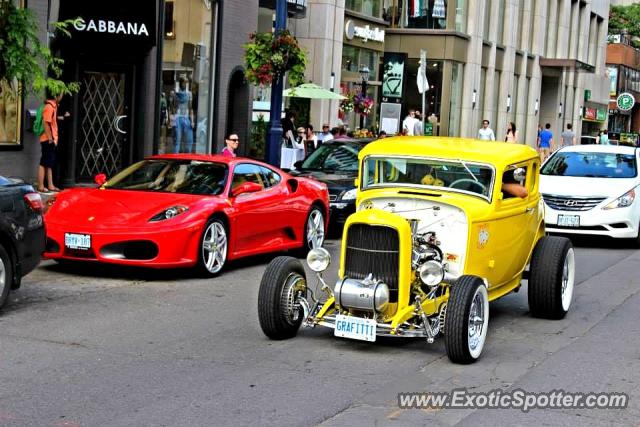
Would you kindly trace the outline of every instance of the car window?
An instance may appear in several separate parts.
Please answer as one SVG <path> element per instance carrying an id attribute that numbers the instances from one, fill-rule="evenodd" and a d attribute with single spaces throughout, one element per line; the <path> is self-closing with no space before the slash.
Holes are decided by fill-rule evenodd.
<path id="1" fill-rule="evenodd" d="M 259 166 L 266 187 L 271 187 L 278 184 L 281 180 L 281 176 L 271 169 L 265 167 Z"/>
<path id="2" fill-rule="evenodd" d="M 587 152 L 565 151 L 558 151 L 545 163 L 541 170 L 541 175 L 584 177 L 609 178 L 632 178 L 637 176 L 637 162 L 634 154 L 628 154 L 605 152 Z"/>
<path id="3" fill-rule="evenodd" d="M 370 187 L 399 185 L 421 187 L 427 186 L 475 194 L 490 199 L 494 173 L 493 169 L 488 165 L 459 161 L 447 161 L 439 159 L 419 158 L 408 158 L 368 157 L 365 162 L 363 172 L 363 189 Z"/>
<path id="4" fill-rule="evenodd" d="M 141 161 L 127 168 L 105 183 L 104 188 L 113 189 L 180 193 L 187 194 L 216 195 L 221 194 L 225 187 L 228 167 L 221 163 L 197 161 L 193 160 L 154 159 Z"/>
<path id="5" fill-rule="evenodd" d="M 521 183 L 514 178 L 514 171 L 518 168 L 524 169 L 525 177 L 527 176 L 527 166 L 521 164 L 520 166 L 508 168 L 503 174 L 502 179 L 502 184 L 519 184 L 530 191 L 530 184 L 526 178 L 522 183 Z M 503 195 L 503 199 L 517 198 L 516 195 L 504 190 L 504 187 L 502 191 Z"/>
<path id="6" fill-rule="evenodd" d="M 261 171 L 261 167 L 257 165 L 245 163 L 237 165 L 234 170 L 232 184 L 232 189 L 246 182 L 252 182 L 258 184 L 264 188 L 265 187 L 264 182 Z"/>
<path id="7" fill-rule="evenodd" d="M 362 147 L 360 144 L 322 144 L 303 162 L 302 169 L 321 170 L 358 171 L 358 154 Z"/>

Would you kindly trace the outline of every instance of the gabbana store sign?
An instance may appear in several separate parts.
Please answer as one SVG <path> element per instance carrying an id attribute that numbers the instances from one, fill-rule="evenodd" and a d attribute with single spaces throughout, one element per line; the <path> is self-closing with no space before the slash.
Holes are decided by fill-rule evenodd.
<path id="1" fill-rule="evenodd" d="M 91 44 L 103 46 L 115 43 L 120 44 L 126 43 L 140 46 L 151 47 L 156 44 L 157 10 L 157 2 L 153 0 L 113 0 L 107 1 L 67 0 L 60 0 L 60 20 L 74 19 L 74 23 L 70 28 L 72 35 L 70 43 Z"/>

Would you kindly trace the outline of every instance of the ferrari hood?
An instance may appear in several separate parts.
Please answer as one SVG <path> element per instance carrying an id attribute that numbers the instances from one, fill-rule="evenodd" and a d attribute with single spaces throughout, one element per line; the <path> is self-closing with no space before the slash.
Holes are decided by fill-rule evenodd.
<path id="1" fill-rule="evenodd" d="M 110 189 L 106 190 L 94 189 L 74 189 L 60 193 L 46 215 L 45 220 L 49 223 L 72 225 L 80 229 L 93 228 L 110 228 L 116 226 L 148 225 L 150 218 L 170 207 L 180 205 L 190 207 L 203 196 L 168 193 L 121 190 Z"/>

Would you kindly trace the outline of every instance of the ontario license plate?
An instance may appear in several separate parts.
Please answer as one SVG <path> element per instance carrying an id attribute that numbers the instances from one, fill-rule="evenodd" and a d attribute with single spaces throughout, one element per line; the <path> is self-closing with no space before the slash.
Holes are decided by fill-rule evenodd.
<path id="1" fill-rule="evenodd" d="M 87 250 L 91 248 L 91 236 L 86 234 L 65 233 L 65 247 L 72 249 L 76 249 Z"/>
<path id="2" fill-rule="evenodd" d="M 580 225 L 580 217 L 577 215 L 558 215 L 558 219 L 557 224 L 558 226 L 575 227 L 579 227 Z"/>
<path id="3" fill-rule="evenodd" d="M 336 322 L 334 332 L 335 336 L 372 342 L 376 340 L 376 321 L 372 319 L 365 319 L 357 317 L 342 315 L 336 315 Z"/>

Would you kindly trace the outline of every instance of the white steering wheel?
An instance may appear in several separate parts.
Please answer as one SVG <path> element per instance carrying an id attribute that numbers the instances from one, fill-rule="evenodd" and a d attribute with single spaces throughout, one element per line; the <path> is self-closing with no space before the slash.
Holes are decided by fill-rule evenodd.
<path id="1" fill-rule="evenodd" d="M 486 192 L 486 186 L 480 182 L 472 179 L 470 178 L 462 178 L 452 182 L 449 186 L 451 188 L 456 188 L 456 185 L 462 183 L 470 183 L 474 185 L 476 185 L 481 188 L 480 194 L 485 194 Z"/>

